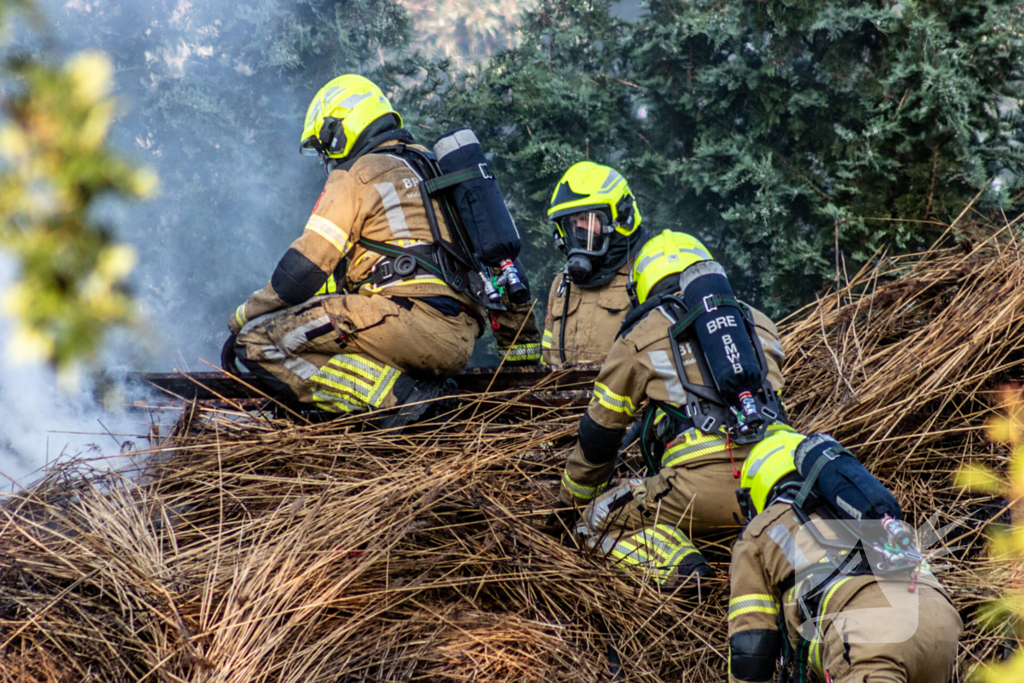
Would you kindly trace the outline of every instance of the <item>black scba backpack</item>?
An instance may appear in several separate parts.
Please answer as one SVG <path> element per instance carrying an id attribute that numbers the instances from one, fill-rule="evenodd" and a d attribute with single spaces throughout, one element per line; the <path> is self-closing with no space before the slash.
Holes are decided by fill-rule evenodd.
<path id="1" fill-rule="evenodd" d="M 737 446 L 761 441 L 772 423 L 786 420 L 782 404 L 768 379 L 769 367 L 750 309 L 736 298 L 721 265 L 713 261 L 701 261 L 686 268 L 676 281 L 669 280 L 666 287 L 670 291 L 655 296 L 628 314 L 619 332 L 621 337 L 651 312 L 658 310 L 670 321 L 668 331 L 675 374 L 687 394 L 681 407 L 665 402 L 653 402 L 644 415 L 640 443 L 647 466 L 656 472 L 666 443 L 691 426 L 709 435 L 726 435 Z M 692 352 L 703 383 L 696 384 L 688 380 L 683 357 L 684 347 Z M 667 418 L 657 417 L 660 410 Z"/>
<path id="2" fill-rule="evenodd" d="M 841 581 L 852 576 L 906 577 L 910 580 L 909 589 L 912 593 L 923 562 L 912 527 L 903 525 L 901 508 L 892 493 L 867 470 L 852 453 L 827 434 L 815 434 L 806 438 L 795 450 L 794 463 L 800 476 L 782 484 L 774 494 L 774 502 L 788 503 L 801 523 L 801 527 L 826 554 L 821 561 L 792 576 L 779 590 L 784 594 L 796 586 L 794 593 L 806 628 L 815 632 L 801 632 L 797 647 L 793 650 L 785 637 L 783 681 L 803 682 L 807 680 L 807 657 L 812 639 L 821 638 L 819 622 L 825 596 Z M 737 494 L 744 514 L 750 520 L 754 510 L 749 498 L 749 491 L 742 489 Z M 780 612 L 780 630 L 785 633 L 784 615 Z M 826 537 L 819 525 L 827 526 L 831 533 Z M 822 520 L 812 520 L 810 514 L 817 514 Z"/>
<path id="3" fill-rule="evenodd" d="M 372 278 L 374 284 L 383 284 L 394 278 L 407 278 L 419 273 L 428 273 L 440 278 L 456 291 L 466 294 L 485 307 L 502 310 L 501 295 L 507 291 L 511 303 L 520 304 L 529 300 L 529 289 L 517 260 L 521 247 L 521 239 L 476 135 L 471 129 L 465 128 L 445 133 L 434 145 L 433 152 L 425 152 L 404 143 L 374 148 L 370 153 L 395 154 L 409 163 L 421 179 L 419 185 L 434 243 L 417 247 L 401 247 L 361 237 L 359 244 L 386 257 L 378 262 Z M 437 200 L 445 223 L 449 227 L 450 239 L 442 233 L 432 200 Z M 500 268 L 501 276 L 493 276 L 490 268 Z"/>

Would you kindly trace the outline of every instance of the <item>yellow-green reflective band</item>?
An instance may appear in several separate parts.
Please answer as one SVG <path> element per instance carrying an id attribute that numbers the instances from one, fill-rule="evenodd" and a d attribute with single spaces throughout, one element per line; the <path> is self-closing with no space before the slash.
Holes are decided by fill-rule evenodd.
<path id="1" fill-rule="evenodd" d="M 741 615 L 752 613 L 763 613 L 773 615 L 777 615 L 779 611 L 779 607 L 773 596 L 766 594 L 747 594 L 730 600 L 728 618 L 732 619 Z"/>
<path id="2" fill-rule="evenodd" d="M 549 330 L 545 330 L 543 334 L 542 343 L 542 349 L 551 349 L 553 346 L 553 333 Z"/>
<path id="3" fill-rule="evenodd" d="M 378 287 L 374 287 L 368 284 L 363 286 L 366 290 L 372 293 L 377 293 L 389 288 L 411 285 L 433 284 L 448 287 L 449 285 L 442 279 L 427 275 L 423 276 L 417 276 L 384 284 Z"/>
<path id="4" fill-rule="evenodd" d="M 516 345 L 509 347 L 499 347 L 499 351 L 507 360 L 536 360 L 540 358 L 541 352 L 541 347 L 535 343 Z"/>
<path id="5" fill-rule="evenodd" d="M 339 227 L 329 220 L 321 216 L 315 215 L 311 215 L 305 227 L 307 229 L 321 237 L 328 242 L 344 256 L 348 254 L 348 237 Z"/>
<path id="6" fill-rule="evenodd" d="M 614 393 L 604 384 L 596 382 L 594 391 L 595 397 L 599 404 L 609 410 L 626 414 L 630 417 L 634 416 L 636 411 L 634 406 L 630 397 Z"/>
<path id="7" fill-rule="evenodd" d="M 244 303 L 236 308 L 235 315 L 235 319 L 239 326 L 243 326 L 247 323 L 247 319 L 244 312 L 245 308 L 245 304 Z"/>
<path id="8" fill-rule="evenodd" d="M 643 530 L 630 536 L 616 544 L 616 547 L 634 552 L 644 557 L 656 559 L 662 567 L 672 568 L 682 559 L 688 555 L 698 551 L 680 529 L 670 525 L 660 524 L 654 527 Z"/>
<path id="9" fill-rule="evenodd" d="M 662 462 L 662 467 L 675 467 L 687 461 L 709 454 L 724 451 L 727 447 L 726 439 L 716 435 L 707 435 L 691 429 L 684 433 L 682 441 L 678 440 L 665 453 Z M 699 435 L 694 437 L 693 432 Z"/>
<path id="10" fill-rule="evenodd" d="M 728 446 L 725 438 L 721 436 L 703 433 L 695 429 L 688 429 L 680 435 L 666 451 L 662 460 L 662 467 L 676 467 L 685 462 L 710 454 L 725 451 Z M 790 426 L 782 423 L 774 423 L 767 428 L 766 437 L 782 431 L 794 431 Z"/>
<path id="11" fill-rule="evenodd" d="M 333 275 L 333 274 L 328 276 L 328 278 L 324 285 L 316 292 L 316 295 L 334 294 L 338 292 L 337 284 Z"/>
<path id="12" fill-rule="evenodd" d="M 772 602 L 774 604 L 775 600 L 774 596 L 770 594 L 745 594 L 730 599 L 729 604 L 731 608 L 732 606 L 748 600 L 759 600 Z"/>
<path id="13" fill-rule="evenodd" d="M 314 391 L 315 405 L 319 408 L 328 412 L 343 413 L 352 413 L 363 412 L 366 410 L 365 406 L 355 405 L 339 397 L 339 400 L 333 400 L 326 392 Z"/>
<path id="14" fill-rule="evenodd" d="M 670 569 L 675 567 L 685 558 L 692 554 L 699 554 L 699 552 L 694 546 L 690 545 L 679 549 L 675 554 L 670 557 L 667 564 Z"/>
<path id="15" fill-rule="evenodd" d="M 817 671 L 819 675 L 823 672 L 822 653 L 821 643 L 823 638 L 818 636 L 823 635 L 825 627 L 823 624 L 823 617 L 827 612 L 829 602 L 838 588 L 854 577 L 846 577 L 837 581 L 828 591 L 823 598 L 817 615 L 818 619 L 817 624 L 817 633 L 810 646 L 809 655 L 808 659 L 811 664 Z"/>
<path id="16" fill-rule="evenodd" d="M 563 472 L 562 481 L 563 486 L 576 498 L 588 501 L 594 498 L 602 492 L 607 487 L 607 483 L 592 487 L 578 484 L 569 477 L 568 472 Z"/>
<path id="17" fill-rule="evenodd" d="M 401 372 L 396 368 L 380 364 L 366 358 L 347 354 L 338 354 L 310 378 L 312 382 L 321 385 L 323 394 L 332 399 L 338 399 L 350 405 L 377 408 L 381 407 Z"/>

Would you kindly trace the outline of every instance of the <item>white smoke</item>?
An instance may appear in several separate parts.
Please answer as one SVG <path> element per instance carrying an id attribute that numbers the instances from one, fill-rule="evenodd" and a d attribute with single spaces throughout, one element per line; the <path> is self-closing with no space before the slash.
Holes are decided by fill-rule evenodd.
<path id="1" fill-rule="evenodd" d="M 96 469 L 103 469 L 117 464 L 127 441 L 139 445 L 146 435 L 145 414 L 106 410 L 95 400 L 88 374 L 75 386 L 67 381 L 59 387 L 55 370 L 41 363 L 17 359 L 10 349 L 14 322 L 0 314 L 0 453 L 0 492 L 14 490 L 29 485 L 41 475 L 41 468 L 67 458 L 87 458 Z M 0 252 L 0 291 L 5 291 L 15 277 L 16 269 L 13 258 Z"/>

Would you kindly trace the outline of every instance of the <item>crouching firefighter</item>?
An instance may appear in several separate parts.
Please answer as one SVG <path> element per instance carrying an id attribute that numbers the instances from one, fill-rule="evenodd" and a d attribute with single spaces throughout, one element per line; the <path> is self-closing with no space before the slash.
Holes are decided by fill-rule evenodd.
<path id="1" fill-rule="evenodd" d="M 543 339 L 544 362 L 550 365 L 603 362 L 631 306 L 627 286 L 635 257 L 648 236 L 635 198 L 624 177 L 612 168 L 589 161 L 581 161 L 571 166 L 561 178 L 553 191 L 547 214 L 554 223 L 554 243 L 567 259 L 564 269 L 556 275 L 550 289 Z"/>
<path id="2" fill-rule="evenodd" d="M 806 436 L 786 431 L 759 442 L 744 462 L 738 498 L 749 522 L 733 548 L 728 622 L 730 683 L 775 681 L 777 659 L 783 658 L 782 682 L 825 681 L 832 683 L 947 683 L 953 674 L 962 625 L 956 610 L 918 551 L 913 530 L 904 524 L 897 500 L 851 454 L 827 434 Z"/>
<path id="3" fill-rule="evenodd" d="M 277 264 L 269 283 L 236 309 L 229 321 L 230 336 L 221 355 L 223 368 L 236 373 L 239 365 L 255 374 L 271 393 L 286 402 L 340 414 L 406 406 L 390 416 L 388 426 L 413 421 L 428 407 L 423 402 L 448 392 L 442 380 L 466 366 L 486 318 L 485 307 L 500 308 L 501 287 L 521 305 L 528 298 L 515 262 L 520 240 L 506 209 L 472 131 L 461 130 L 440 139 L 432 152 L 416 144 L 398 114 L 375 83 L 351 73 L 331 80 L 314 97 L 307 111 L 300 147 L 304 154 L 318 155 L 328 171 L 327 183 L 302 232 Z M 482 162 L 454 173 L 441 171 L 442 165 L 466 157 Z M 480 259 L 480 232 L 489 240 L 490 261 Z M 469 204 L 478 215 L 460 213 L 460 206 Z M 468 225 L 481 216 L 487 225 Z"/>
<path id="4" fill-rule="evenodd" d="M 686 234 L 666 231 L 647 241 L 637 256 L 631 272 L 630 290 L 635 306 L 626 318 L 595 383 L 593 399 L 580 423 L 578 443 L 567 461 L 561 481 L 559 517 L 566 518 L 568 508 L 586 505 L 575 529 L 588 546 L 623 564 L 646 568 L 663 588 L 671 589 L 689 576 L 711 576 L 713 571 L 688 536 L 738 531 L 739 508 L 734 495 L 739 469 L 753 445 L 770 434 L 789 430 L 777 393 L 784 387 L 780 368 L 783 358 L 775 326 L 766 316 L 736 300 L 722 268 L 698 240 Z M 622 435 L 629 423 L 646 402 L 640 443 L 649 476 L 624 481 L 608 489 Z"/>

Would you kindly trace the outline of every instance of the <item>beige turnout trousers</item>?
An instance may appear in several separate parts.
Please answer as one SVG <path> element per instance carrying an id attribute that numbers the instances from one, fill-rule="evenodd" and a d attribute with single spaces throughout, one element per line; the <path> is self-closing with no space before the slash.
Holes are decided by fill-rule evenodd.
<path id="1" fill-rule="evenodd" d="M 293 307 L 256 318 L 242 327 L 235 344 L 239 360 L 273 389 L 290 399 L 335 413 L 352 413 L 392 407 L 404 400 L 416 379 L 442 378 L 461 370 L 467 363 L 480 330 L 478 322 L 464 310 L 452 315 L 418 299 L 355 294 L 319 296 Z"/>

